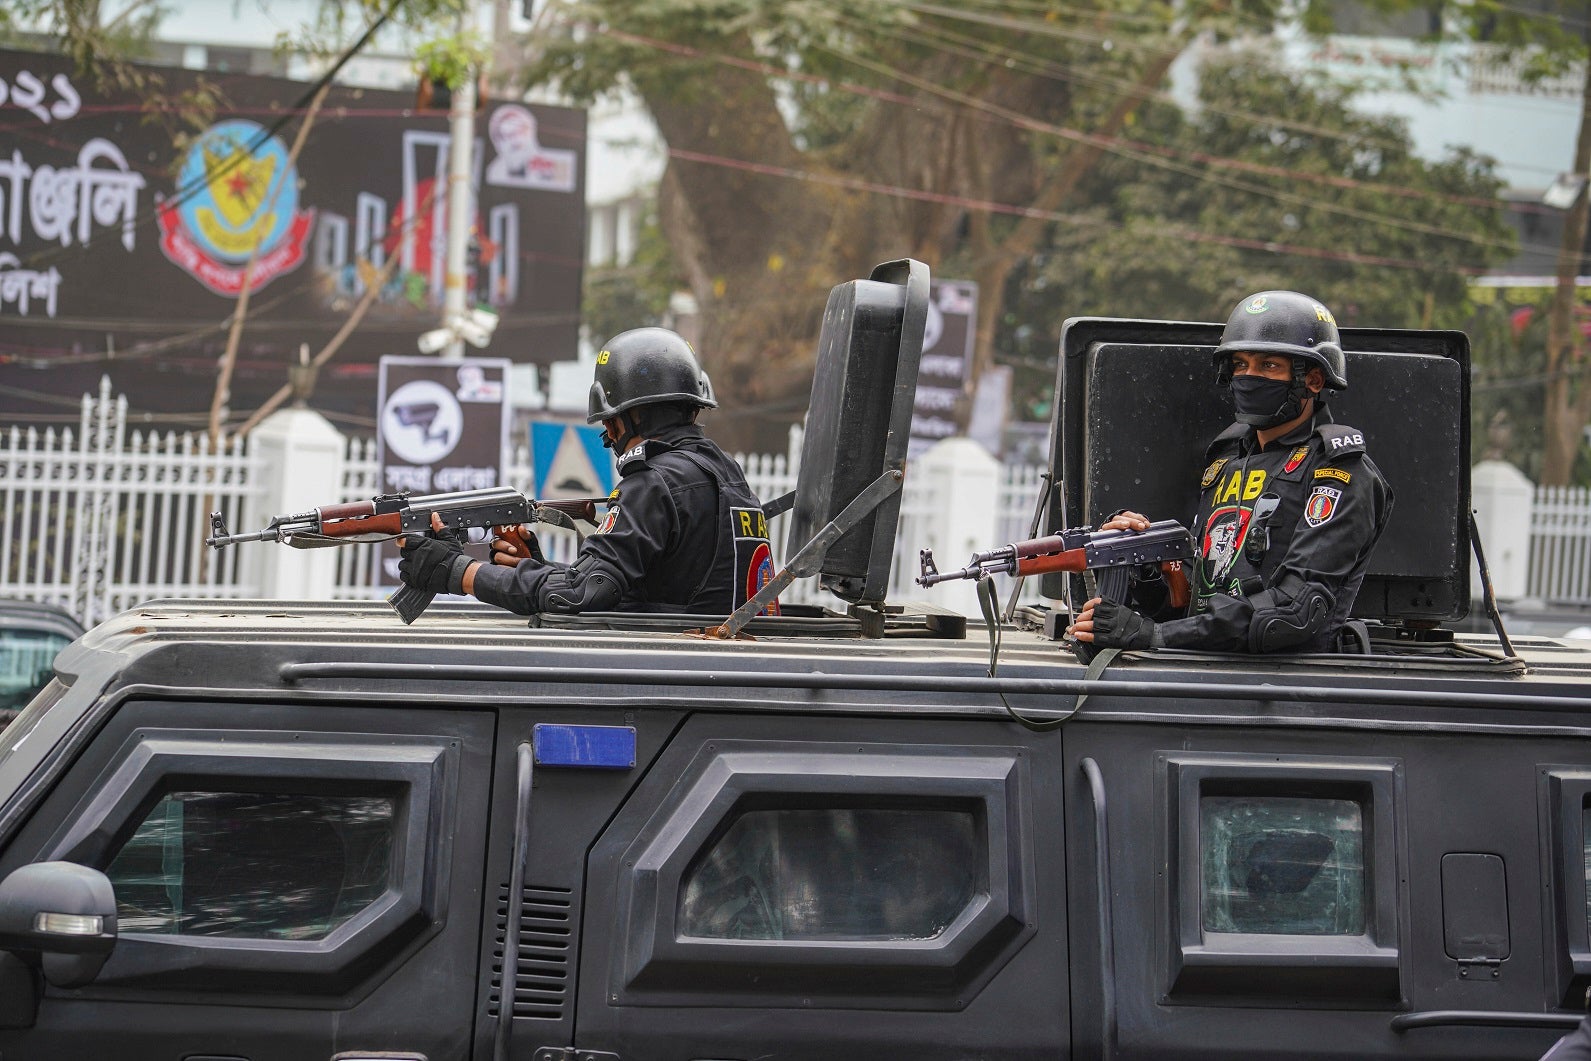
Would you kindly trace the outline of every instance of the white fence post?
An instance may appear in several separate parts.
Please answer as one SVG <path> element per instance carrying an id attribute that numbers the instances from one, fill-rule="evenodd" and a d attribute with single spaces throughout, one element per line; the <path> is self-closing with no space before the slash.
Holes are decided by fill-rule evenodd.
<path id="1" fill-rule="evenodd" d="M 903 501 L 901 524 L 896 546 L 892 600 L 921 598 L 913 591 L 920 549 L 931 548 L 940 569 L 960 567 L 973 552 L 995 548 L 999 531 L 1001 467 L 982 445 L 965 438 L 948 438 L 934 444 L 908 473 L 909 487 L 915 470 L 916 486 Z M 946 582 L 933 589 L 932 602 L 971 616 L 979 615 L 975 582 Z"/>
<path id="2" fill-rule="evenodd" d="M 1472 504 L 1494 591 L 1499 598 L 1511 600 L 1528 596 L 1532 508 L 1535 486 L 1515 465 L 1502 460 L 1484 460 L 1472 468 Z M 1471 555 L 1471 598 L 1480 599 L 1483 591 L 1477 565 Z"/>
<path id="3" fill-rule="evenodd" d="M 342 498 L 345 438 L 321 415 L 307 408 L 291 408 L 276 412 L 256 426 L 250 437 L 250 448 L 260 463 L 260 492 L 246 510 L 244 529 L 262 528 L 272 515 L 301 512 Z M 260 596 L 271 599 L 334 599 L 337 579 L 337 547 L 302 550 L 267 544 L 249 549 L 240 559 L 240 580 L 257 585 Z"/>

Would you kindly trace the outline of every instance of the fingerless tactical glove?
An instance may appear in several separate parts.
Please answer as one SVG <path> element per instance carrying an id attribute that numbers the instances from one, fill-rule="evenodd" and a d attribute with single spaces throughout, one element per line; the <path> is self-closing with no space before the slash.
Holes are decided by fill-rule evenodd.
<path id="1" fill-rule="evenodd" d="M 456 536 L 440 537 L 417 537 L 410 534 L 402 550 L 398 574 L 404 583 L 417 589 L 438 593 L 463 594 L 463 575 L 473 560 L 462 551 L 462 547 Z"/>
<path id="2" fill-rule="evenodd" d="M 1114 647 L 1124 649 L 1146 649 L 1151 647 L 1156 624 L 1124 605 L 1110 600 L 1103 600 L 1094 607 L 1093 622 L 1094 646 L 1099 647 Z"/>

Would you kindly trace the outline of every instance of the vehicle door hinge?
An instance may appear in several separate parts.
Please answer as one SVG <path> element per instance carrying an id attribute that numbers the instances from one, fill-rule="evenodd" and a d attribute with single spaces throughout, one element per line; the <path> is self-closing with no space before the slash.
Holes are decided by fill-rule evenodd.
<path id="1" fill-rule="evenodd" d="M 1474 982 L 1494 982 L 1500 980 L 1502 959 L 1490 958 L 1475 958 L 1477 959 L 1458 960 L 1457 965 L 1457 979 Z"/>
<path id="2" fill-rule="evenodd" d="M 538 1047 L 533 1055 L 533 1061 L 620 1061 L 619 1055 L 614 1053 L 581 1049 L 574 1047 Z"/>

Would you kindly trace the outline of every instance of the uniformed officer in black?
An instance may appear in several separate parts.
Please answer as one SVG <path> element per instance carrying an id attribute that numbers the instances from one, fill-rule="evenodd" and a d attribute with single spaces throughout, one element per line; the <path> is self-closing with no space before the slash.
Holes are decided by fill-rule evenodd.
<path id="1" fill-rule="evenodd" d="M 619 486 L 597 531 L 585 539 L 573 564 L 547 563 L 527 528 L 493 539 L 493 564 L 471 560 L 454 543 L 434 535 L 405 544 L 399 573 L 407 584 L 439 592 L 467 593 L 520 614 L 617 610 L 728 615 L 773 576 L 765 516 L 740 467 L 695 424 L 699 409 L 716 407 L 711 386 L 686 339 L 664 328 L 641 328 L 615 335 L 599 352 L 589 399 L 588 423 L 603 423 L 605 444 L 618 452 Z"/>
<path id="2" fill-rule="evenodd" d="M 1539 1061 L 1591 1061 L 1591 1017 L 1586 1017 L 1574 1031 L 1560 1039 Z"/>
<path id="3" fill-rule="evenodd" d="M 1325 404 L 1326 393 L 1347 388 L 1346 365 L 1334 317 L 1324 305 L 1295 291 L 1265 291 L 1243 300 L 1230 316 L 1214 356 L 1219 383 L 1230 388 L 1238 420 L 1209 445 L 1194 524 L 1201 554 L 1190 565 L 1191 599 L 1184 617 L 1167 607 L 1165 582 L 1153 578 L 1135 583 L 1130 606 L 1095 598 L 1084 605 L 1070 631 L 1076 639 L 1099 647 L 1142 648 L 1168 647 L 1224 651 L 1335 651 L 1337 636 L 1350 614 L 1372 550 L 1388 519 L 1394 494 L 1366 452 L 1362 431 L 1334 423 Z M 1103 523 L 1101 530 L 1143 530 L 1151 522 L 1141 514 L 1122 511 Z"/>

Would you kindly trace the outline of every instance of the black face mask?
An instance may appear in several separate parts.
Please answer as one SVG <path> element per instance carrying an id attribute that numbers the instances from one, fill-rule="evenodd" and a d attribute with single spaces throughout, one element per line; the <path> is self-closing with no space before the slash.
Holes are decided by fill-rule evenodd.
<path id="1" fill-rule="evenodd" d="M 1295 392 L 1293 380 L 1279 380 L 1249 375 L 1233 376 L 1230 386 L 1238 421 L 1262 429 L 1271 428 L 1295 419 L 1302 413 L 1302 397 Z"/>

